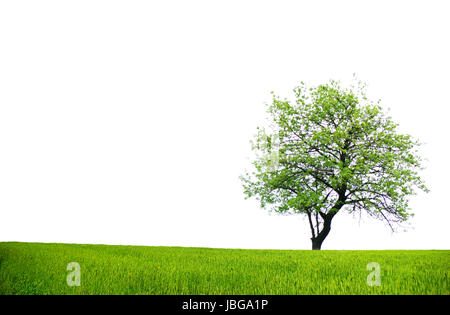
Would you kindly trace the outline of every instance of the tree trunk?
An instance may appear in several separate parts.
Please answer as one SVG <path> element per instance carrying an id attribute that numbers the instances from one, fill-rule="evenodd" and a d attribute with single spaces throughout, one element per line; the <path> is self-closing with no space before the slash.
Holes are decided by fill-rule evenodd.
<path id="1" fill-rule="evenodd" d="M 312 242 L 312 250 L 320 250 L 321 248 L 322 243 L 319 239 L 315 238 L 311 238 Z"/>
<path id="2" fill-rule="evenodd" d="M 312 244 L 312 250 L 320 250 L 323 242 L 328 235 L 331 229 L 331 222 L 334 215 L 335 214 L 328 214 L 324 219 L 324 223 L 323 228 L 320 232 L 316 237 L 311 238 Z"/>

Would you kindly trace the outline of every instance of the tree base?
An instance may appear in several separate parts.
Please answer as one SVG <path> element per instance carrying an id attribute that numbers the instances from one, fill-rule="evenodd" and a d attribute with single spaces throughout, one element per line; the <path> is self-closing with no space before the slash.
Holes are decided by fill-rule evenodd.
<path id="1" fill-rule="evenodd" d="M 317 239 L 311 239 L 312 241 L 312 250 L 321 250 L 321 247 L 323 240 Z"/>

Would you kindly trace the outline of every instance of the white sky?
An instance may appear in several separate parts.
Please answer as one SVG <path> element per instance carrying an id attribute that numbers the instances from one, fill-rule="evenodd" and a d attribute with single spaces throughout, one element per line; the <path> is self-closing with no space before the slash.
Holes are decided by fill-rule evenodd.
<path id="1" fill-rule="evenodd" d="M 449 249 L 448 164 L 450 43 L 448 36 L 450 25 L 448 1 L 91 1 L 59 1 L 0 1 L 0 241 L 25 241 L 255 248 L 310 249 L 310 232 L 306 221 L 297 216 L 284 217 L 269 214 L 260 208 L 256 200 L 245 200 L 238 177 L 249 165 L 250 148 L 249 141 L 265 115 L 264 103 L 270 101 L 270 90 L 286 97 L 301 79 L 314 84 L 333 79 L 349 81 L 354 73 L 368 84 L 370 96 L 381 99 L 401 128 L 426 143 L 422 150 L 428 161 L 424 177 L 432 193 L 414 196 L 411 205 L 416 214 L 409 231 L 392 234 L 385 223 L 367 219 L 360 223 L 344 212 L 335 217 L 331 232 L 322 249 Z"/>

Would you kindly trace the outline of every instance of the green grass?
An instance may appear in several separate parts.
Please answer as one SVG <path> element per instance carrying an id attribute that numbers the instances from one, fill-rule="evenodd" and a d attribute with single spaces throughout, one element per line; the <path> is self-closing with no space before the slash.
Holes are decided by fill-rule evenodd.
<path id="1" fill-rule="evenodd" d="M 415 250 L 373 251 L 317 251 L 285 250 L 257 250 L 161 247 L 93 245 L 23 243 L 0 243 L 0 294 L 443 294 L 447 296 L 450 292 L 448 275 L 450 264 L 450 250 L 423 251 Z M 78 262 L 81 267 L 81 287 L 71 287 L 67 285 L 66 278 L 69 273 L 66 269 L 68 262 Z M 366 280 L 370 272 L 365 269 L 369 262 L 377 262 L 381 269 L 381 287 L 368 287 Z"/>

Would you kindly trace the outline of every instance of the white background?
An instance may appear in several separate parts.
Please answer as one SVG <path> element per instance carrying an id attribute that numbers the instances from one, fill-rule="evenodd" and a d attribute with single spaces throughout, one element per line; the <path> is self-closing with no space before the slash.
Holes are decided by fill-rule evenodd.
<path id="1" fill-rule="evenodd" d="M 450 61 L 448 1 L 73 1 L 16 1 L 0 2 L 0 241 L 21 241 L 192 246 L 251 248 L 310 249 L 309 226 L 301 217 L 270 215 L 260 208 L 256 200 L 245 200 L 238 176 L 249 166 L 250 148 L 249 141 L 265 115 L 264 102 L 270 102 L 270 90 L 287 97 L 301 79 L 314 85 L 334 78 L 347 83 L 355 72 L 367 84 L 372 99 L 379 99 L 404 131 L 425 142 L 423 154 L 428 160 L 423 175 L 432 193 L 414 196 L 410 204 L 416 214 L 408 231 L 392 234 L 384 223 L 365 218 L 361 223 L 344 212 L 335 217 L 332 231 L 324 244 L 323 249 L 448 249 L 449 221 L 448 185 L 449 85 Z"/>

